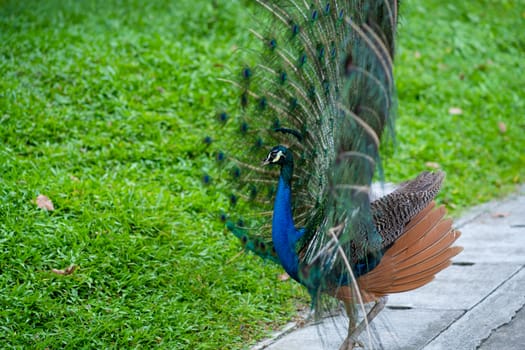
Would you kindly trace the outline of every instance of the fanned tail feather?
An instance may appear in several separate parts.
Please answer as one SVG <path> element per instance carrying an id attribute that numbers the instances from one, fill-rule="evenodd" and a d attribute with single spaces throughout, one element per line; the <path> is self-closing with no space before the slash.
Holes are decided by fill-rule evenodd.
<path id="1" fill-rule="evenodd" d="M 241 242 L 244 249 L 251 251 L 262 258 L 270 260 L 274 262 L 279 263 L 279 259 L 278 258 L 272 241 L 267 240 L 262 237 L 259 237 L 255 235 L 250 235 L 245 228 L 239 226 L 231 222 L 227 222 L 226 226 Z"/>

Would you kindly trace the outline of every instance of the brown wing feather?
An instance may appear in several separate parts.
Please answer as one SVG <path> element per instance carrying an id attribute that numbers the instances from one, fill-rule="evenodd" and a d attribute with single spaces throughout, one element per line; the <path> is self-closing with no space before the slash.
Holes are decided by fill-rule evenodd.
<path id="1" fill-rule="evenodd" d="M 411 244 L 415 244 L 419 240 L 414 238 L 424 237 L 428 231 L 432 229 L 436 223 L 440 221 L 446 214 L 446 209 L 442 206 L 435 209 L 428 211 L 425 216 L 420 218 L 419 215 L 414 218 L 419 220 L 414 225 L 410 225 L 412 221 L 407 224 L 407 228 L 401 237 L 397 239 L 391 247 L 387 251 L 390 255 L 395 256 L 408 248 Z M 407 235 L 408 232 L 411 235 Z"/>
<path id="2" fill-rule="evenodd" d="M 385 254 L 382 259 L 380 264 L 373 270 L 365 276 L 361 278 L 364 283 L 382 288 L 386 288 L 391 282 L 391 278 L 384 278 L 389 275 L 393 276 L 397 272 L 401 271 L 406 267 L 417 265 L 417 261 L 406 261 L 414 255 L 408 253 L 412 245 L 417 245 L 419 249 L 415 252 L 420 252 L 425 251 L 426 247 L 419 245 L 419 240 L 426 238 L 428 242 L 427 234 L 436 239 L 435 234 L 442 234 L 440 231 L 434 230 L 436 223 L 441 221 L 445 213 L 444 207 L 441 207 L 434 210 L 422 212 L 425 217 L 416 216 L 417 224 L 413 225 L 406 225 L 410 227 L 392 246 Z"/>
<path id="3" fill-rule="evenodd" d="M 428 205 L 420 212 L 409 221 L 405 227 L 405 232 L 412 228 L 412 227 L 418 223 L 427 216 L 427 214 L 431 212 L 435 207 L 435 202 L 433 201 Z"/>
<path id="4" fill-rule="evenodd" d="M 453 257 L 462 251 L 462 247 L 452 247 L 452 245 L 460 235 L 459 231 L 452 229 L 452 220 L 444 218 L 446 211 L 443 206 L 435 207 L 435 203 L 431 202 L 428 206 L 419 213 L 406 225 L 403 235 L 399 237 L 385 253 L 379 265 L 368 273 L 358 278 L 358 282 L 364 301 L 369 302 L 387 294 L 408 291 L 418 288 L 432 281 L 437 273 L 449 266 Z M 351 287 L 341 287 L 333 294 L 338 298 L 344 301 L 356 300 L 352 297 Z"/>

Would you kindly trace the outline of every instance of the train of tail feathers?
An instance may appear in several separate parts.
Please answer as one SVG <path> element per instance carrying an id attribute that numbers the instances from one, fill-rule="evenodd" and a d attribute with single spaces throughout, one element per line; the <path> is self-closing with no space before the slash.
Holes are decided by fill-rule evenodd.
<path id="1" fill-rule="evenodd" d="M 264 258 L 278 262 L 290 276 L 309 290 L 314 308 L 320 308 L 324 297 L 339 299 L 344 304 L 349 319 L 348 334 L 340 349 L 352 349 L 357 343 L 357 336 L 384 306 L 388 294 L 411 290 L 429 283 L 437 273 L 451 264 L 451 259 L 462 250 L 452 245 L 460 234 L 445 217 L 446 210 L 433 202 L 445 177 L 442 172 L 425 172 L 402 184 L 393 192 L 376 200 L 371 200 L 370 189 L 374 174 L 381 171 L 379 149 L 383 133 L 392 132 L 395 112 L 395 87 L 392 71 L 398 11 L 398 1 L 339 1 L 257 0 L 260 26 L 251 32 L 262 44 L 255 65 L 242 67 L 237 77 L 228 81 L 239 89 L 240 106 L 235 113 L 220 112 L 217 116 L 219 125 L 236 131 L 226 138 L 206 137 L 206 144 L 214 143 L 213 153 L 218 165 L 218 176 L 227 180 L 230 206 L 221 216 L 230 231 L 239 238 L 245 248 Z M 364 320 L 358 323 L 357 303 L 375 303 Z"/>

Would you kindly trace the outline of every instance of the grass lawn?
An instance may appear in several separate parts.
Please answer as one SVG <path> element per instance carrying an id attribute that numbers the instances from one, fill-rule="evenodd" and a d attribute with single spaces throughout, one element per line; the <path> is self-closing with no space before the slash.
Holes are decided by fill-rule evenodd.
<path id="1" fill-rule="evenodd" d="M 117 348 L 216 349 L 241 348 L 294 317 L 296 310 L 308 304 L 308 294 L 293 282 L 277 280 L 282 270 L 249 254 L 235 259 L 240 246 L 213 216 L 228 201 L 202 185 L 201 174 L 213 164 L 205 154 L 202 139 L 215 125 L 214 116 L 217 105 L 234 106 L 234 91 L 216 78 L 230 76 L 241 62 L 232 54 L 236 47 L 254 46 L 245 26 L 251 20 L 245 1 L 220 1 L 216 9 L 209 0 L 175 1 L 28 1 L 2 0 L 0 4 L 0 259 L 0 343 L 7 348 L 31 348 L 42 349 Z M 402 5 L 396 73 L 399 99 L 399 114 L 395 154 L 384 162 L 386 181 L 401 181 L 425 169 L 440 167 L 448 173 L 446 185 L 440 197 L 456 214 L 465 208 L 508 193 L 525 180 L 525 1 L 427 1 L 405 0 Z M 40 210 L 34 202 L 40 193 L 53 200 L 55 211 Z M 72 274 L 62 275 L 52 271 L 74 265 L 78 267 Z"/>

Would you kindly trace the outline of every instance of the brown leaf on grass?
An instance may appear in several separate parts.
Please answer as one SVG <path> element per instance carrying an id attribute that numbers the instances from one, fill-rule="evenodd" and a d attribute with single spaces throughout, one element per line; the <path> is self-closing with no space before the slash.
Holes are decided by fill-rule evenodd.
<path id="1" fill-rule="evenodd" d="M 488 65 L 484 63 L 480 63 L 482 64 L 478 64 L 476 67 L 476 69 L 480 70 L 481 71 L 486 71 L 488 69 Z"/>
<path id="2" fill-rule="evenodd" d="M 498 128 L 501 134 L 506 133 L 507 129 L 507 127 L 505 123 L 501 121 L 499 121 L 498 124 Z"/>
<path id="3" fill-rule="evenodd" d="M 36 203 L 38 207 L 45 210 L 52 211 L 54 210 L 54 206 L 52 202 L 47 196 L 41 194 L 39 195 L 38 195 L 36 199 Z"/>
<path id="4" fill-rule="evenodd" d="M 290 278 L 290 276 L 286 273 L 282 273 L 284 274 L 280 274 L 278 277 L 278 280 L 283 281 L 289 280 Z"/>
<path id="5" fill-rule="evenodd" d="M 463 114 L 463 110 L 461 108 L 457 107 L 451 107 L 450 109 L 449 107 L 448 113 L 452 115 L 459 115 Z"/>
<path id="6" fill-rule="evenodd" d="M 437 169 L 441 168 L 440 167 L 440 164 L 435 162 L 426 162 L 425 165 L 430 168 Z"/>
<path id="7" fill-rule="evenodd" d="M 502 218 L 510 216 L 510 213 L 506 212 L 494 212 L 496 213 L 492 213 L 491 216 L 495 218 Z"/>
<path id="8" fill-rule="evenodd" d="M 77 268 L 77 266 L 75 265 L 71 265 L 65 269 L 52 269 L 51 271 L 56 274 L 61 275 L 69 275 L 73 273 Z"/>

